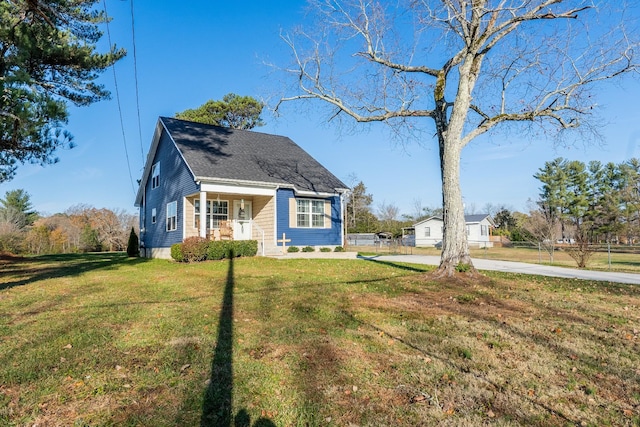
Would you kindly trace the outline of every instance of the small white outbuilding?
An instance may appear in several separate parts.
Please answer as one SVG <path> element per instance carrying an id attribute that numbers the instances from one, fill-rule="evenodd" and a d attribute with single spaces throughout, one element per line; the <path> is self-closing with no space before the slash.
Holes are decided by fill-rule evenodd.
<path id="1" fill-rule="evenodd" d="M 493 243 L 490 241 L 491 229 L 496 225 L 488 214 L 476 214 L 474 215 L 465 215 L 467 237 L 469 245 L 475 247 L 492 247 Z M 422 247 L 441 246 L 443 237 L 443 220 L 441 217 L 433 216 L 414 224 L 415 234 L 415 247 Z"/>

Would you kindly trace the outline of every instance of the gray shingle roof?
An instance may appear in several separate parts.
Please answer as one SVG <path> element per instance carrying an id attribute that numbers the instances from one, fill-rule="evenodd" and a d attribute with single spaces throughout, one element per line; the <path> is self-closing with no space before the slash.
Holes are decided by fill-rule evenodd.
<path id="1" fill-rule="evenodd" d="M 468 215 L 465 215 L 465 222 L 467 223 L 471 223 L 480 222 L 490 215 L 487 214 L 472 214 Z"/>
<path id="2" fill-rule="evenodd" d="M 334 193 L 338 189 L 344 189 L 348 187 L 290 139 L 286 137 L 244 130 L 231 129 L 170 118 L 162 117 L 160 119 L 191 169 L 197 178 L 212 178 L 293 185 L 297 190 L 330 193 Z"/>

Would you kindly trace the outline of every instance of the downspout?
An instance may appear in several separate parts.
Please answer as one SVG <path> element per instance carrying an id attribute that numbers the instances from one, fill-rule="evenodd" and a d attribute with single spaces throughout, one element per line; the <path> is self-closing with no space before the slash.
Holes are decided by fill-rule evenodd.
<path id="1" fill-rule="evenodd" d="M 274 226 L 273 232 L 274 240 L 271 244 L 277 247 L 277 242 L 278 236 L 277 237 L 278 228 L 277 230 L 278 216 L 278 211 L 277 207 L 278 199 L 278 194 L 280 187 L 281 186 L 277 185 L 275 190 L 274 203 L 274 223 L 273 228 Z"/>

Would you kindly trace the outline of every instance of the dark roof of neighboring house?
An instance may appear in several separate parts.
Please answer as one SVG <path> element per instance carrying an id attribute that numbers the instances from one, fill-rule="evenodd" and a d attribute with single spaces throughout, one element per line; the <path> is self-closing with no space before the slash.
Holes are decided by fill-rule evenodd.
<path id="1" fill-rule="evenodd" d="M 334 193 L 338 190 L 345 190 L 347 186 L 290 139 L 286 137 L 245 130 L 232 129 L 171 118 L 161 117 L 161 121 L 197 179 L 209 178 L 282 184 L 289 184 L 297 190 L 324 193 Z"/>
<path id="2" fill-rule="evenodd" d="M 473 223 L 480 222 L 489 216 L 488 214 L 474 214 L 470 215 L 465 215 L 465 222 L 468 223 Z"/>

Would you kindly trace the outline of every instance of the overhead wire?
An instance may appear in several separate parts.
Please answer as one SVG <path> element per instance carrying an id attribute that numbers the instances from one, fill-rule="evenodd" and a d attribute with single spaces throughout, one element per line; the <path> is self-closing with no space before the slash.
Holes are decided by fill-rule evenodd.
<path id="1" fill-rule="evenodd" d="M 136 101 L 138 128 L 139 137 L 142 163 L 144 166 L 145 161 L 141 127 L 141 117 L 140 112 L 139 91 L 138 76 L 137 63 L 137 56 L 136 43 L 135 30 L 134 7 L 134 0 L 130 0 L 131 23 L 132 33 L 133 50 L 134 72 L 135 91 Z"/>
<path id="2" fill-rule="evenodd" d="M 122 111 L 118 86 L 117 79 L 117 75 L 115 67 L 115 63 L 113 63 L 112 66 L 117 104 L 118 108 L 124 148 L 129 175 L 133 194 L 136 195 L 136 191 L 133 178 L 131 171 L 130 161 L 128 151 Z M 106 22 L 107 37 L 110 49 L 112 45 L 110 32 L 108 18 Z M 106 4 L 106 0 L 103 0 L 103 6 L 106 18 L 108 16 L 107 8 Z"/>

